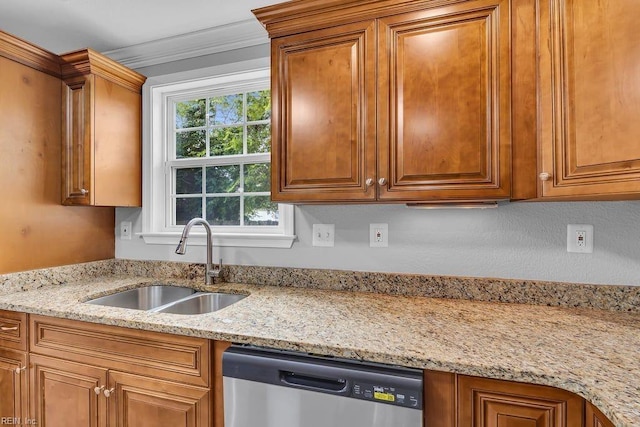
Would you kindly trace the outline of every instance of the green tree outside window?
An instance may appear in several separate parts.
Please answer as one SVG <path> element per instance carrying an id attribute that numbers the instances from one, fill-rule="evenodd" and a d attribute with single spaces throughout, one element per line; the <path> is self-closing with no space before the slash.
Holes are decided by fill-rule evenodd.
<path id="1" fill-rule="evenodd" d="M 215 164 L 198 167 L 175 167 L 173 171 L 175 200 L 174 207 L 175 225 L 183 225 L 192 217 L 203 216 L 214 225 L 260 225 L 269 226 L 278 225 L 278 205 L 270 201 L 270 164 L 241 159 L 242 155 L 269 153 L 271 140 L 271 106 L 269 89 L 221 96 L 204 97 L 175 103 L 175 159 L 216 159 Z M 227 156 L 241 156 L 227 161 Z"/>

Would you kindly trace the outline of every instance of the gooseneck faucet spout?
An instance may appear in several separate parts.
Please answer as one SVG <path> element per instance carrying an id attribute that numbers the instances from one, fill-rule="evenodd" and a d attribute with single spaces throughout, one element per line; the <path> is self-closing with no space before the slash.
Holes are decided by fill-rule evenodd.
<path id="1" fill-rule="evenodd" d="M 213 278 L 219 277 L 221 276 L 222 262 L 221 258 L 218 268 L 214 268 L 213 261 L 213 247 L 211 226 L 204 218 L 193 218 L 186 224 L 181 236 L 180 241 L 175 251 L 176 254 L 183 255 L 186 253 L 187 240 L 192 227 L 195 225 L 201 225 L 205 228 L 207 239 L 206 249 L 207 253 L 207 257 L 205 271 L 205 285 L 213 285 Z"/>

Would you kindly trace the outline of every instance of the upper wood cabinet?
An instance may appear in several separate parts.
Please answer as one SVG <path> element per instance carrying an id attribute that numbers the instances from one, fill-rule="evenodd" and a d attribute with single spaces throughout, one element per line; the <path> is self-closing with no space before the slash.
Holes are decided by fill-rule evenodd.
<path id="1" fill-rule="evenodd" d="M 272 199 L 278 201 L 363 201 L 375 199 L 375 188 L 366 181 L 375 178 L 376 171 L 375 98 L 375 23 L 370 21 L 347 25 L 274 39 L 272 46 Z"/>
<path id="2" fill-rule="evenodd" d="M 510 0 L 473 0 L 448 4 L 429 2 L 389 1 L 367 2 L 366 8 L 357 2 L 329 2 L 322 6 L 317 2 L 293 2 L 254 11 L 272 35 L 272 96 L 273 100 L 272 165 L 272 198 L 277 201 L 302 202 L 430 201 L 491 200 L 510 198 L 511 145 Z"/>
<path id="3" fill-rule="evenodd" d="M 383 18 L 378 21 L 378 179 L 380 199 L 401 201 L 444 200 L 508 199 L 510 195 L 510 128 L 510 4 L 509 0 L 470 1 Z"/>
<path id="4" fill-rule="evenodd" d="M 540 139 L 541 158 L 539 168 L 542 197 L 586 199 L 593 198 L 626 198 L 640 196 L 640 89 L 640 28 L 640 4 L 635 0 L 610 0 L 588 1 L 564 0 L 541 0 L 540 5 L 540 122 L 541 126 Z"/>
<path id="5" fill-rule="evenodd" d="M 141 87 L 145 80 L 143 76 L 90 49 L 61 55 L 63 116 L 62 121 L 62 180 L 63 204 L 73 205 L 118 206 L 141 206 Z"/>

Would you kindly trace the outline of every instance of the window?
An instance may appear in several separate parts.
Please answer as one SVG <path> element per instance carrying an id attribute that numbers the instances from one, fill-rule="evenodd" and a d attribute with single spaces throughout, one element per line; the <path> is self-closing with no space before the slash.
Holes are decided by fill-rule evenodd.
<path id="1" fill-rule="evenodd" d="M 204 217 L 213 227 L 215 244 L 227 246 L 290 247 L 293 241 L 293 206 L 273 203 L 270 199 L 270 163 L 271 111 L 268 69 L 226 73 L 218 67 L 216 77 L 167 82 L 157 78 L 147 82 L 144 95 L 150 111 L 149 117 L 145 116 L 144 159 L 151 173 L 144 173 L 143 236 L 147 243 L 174 243 L 184 225 L 193 217 Z"/>

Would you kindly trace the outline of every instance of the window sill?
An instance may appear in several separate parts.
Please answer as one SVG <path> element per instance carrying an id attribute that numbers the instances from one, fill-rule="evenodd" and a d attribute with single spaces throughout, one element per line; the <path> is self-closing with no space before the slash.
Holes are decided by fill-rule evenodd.
<path id="1" fill-rule="evenodd" d="M 230 233 L 213 233 L 213 245 L 219 247 L 244 247 L 267 248 L 278 248 L 287 249 L 291 248 L 297 235 L 267 234 L 252 234 Z M 145 233 L 136 233 L 143 239 L 146 244 L 165 245 L 177 245 L 180 239 L 181 233 L 173 232 L 163 232 L 151 233 L 147 232 Z M 194 233 L 189 235 L 189 244 L 197 246 L 206 246 L 206 234 L 202 233 Z"/>

